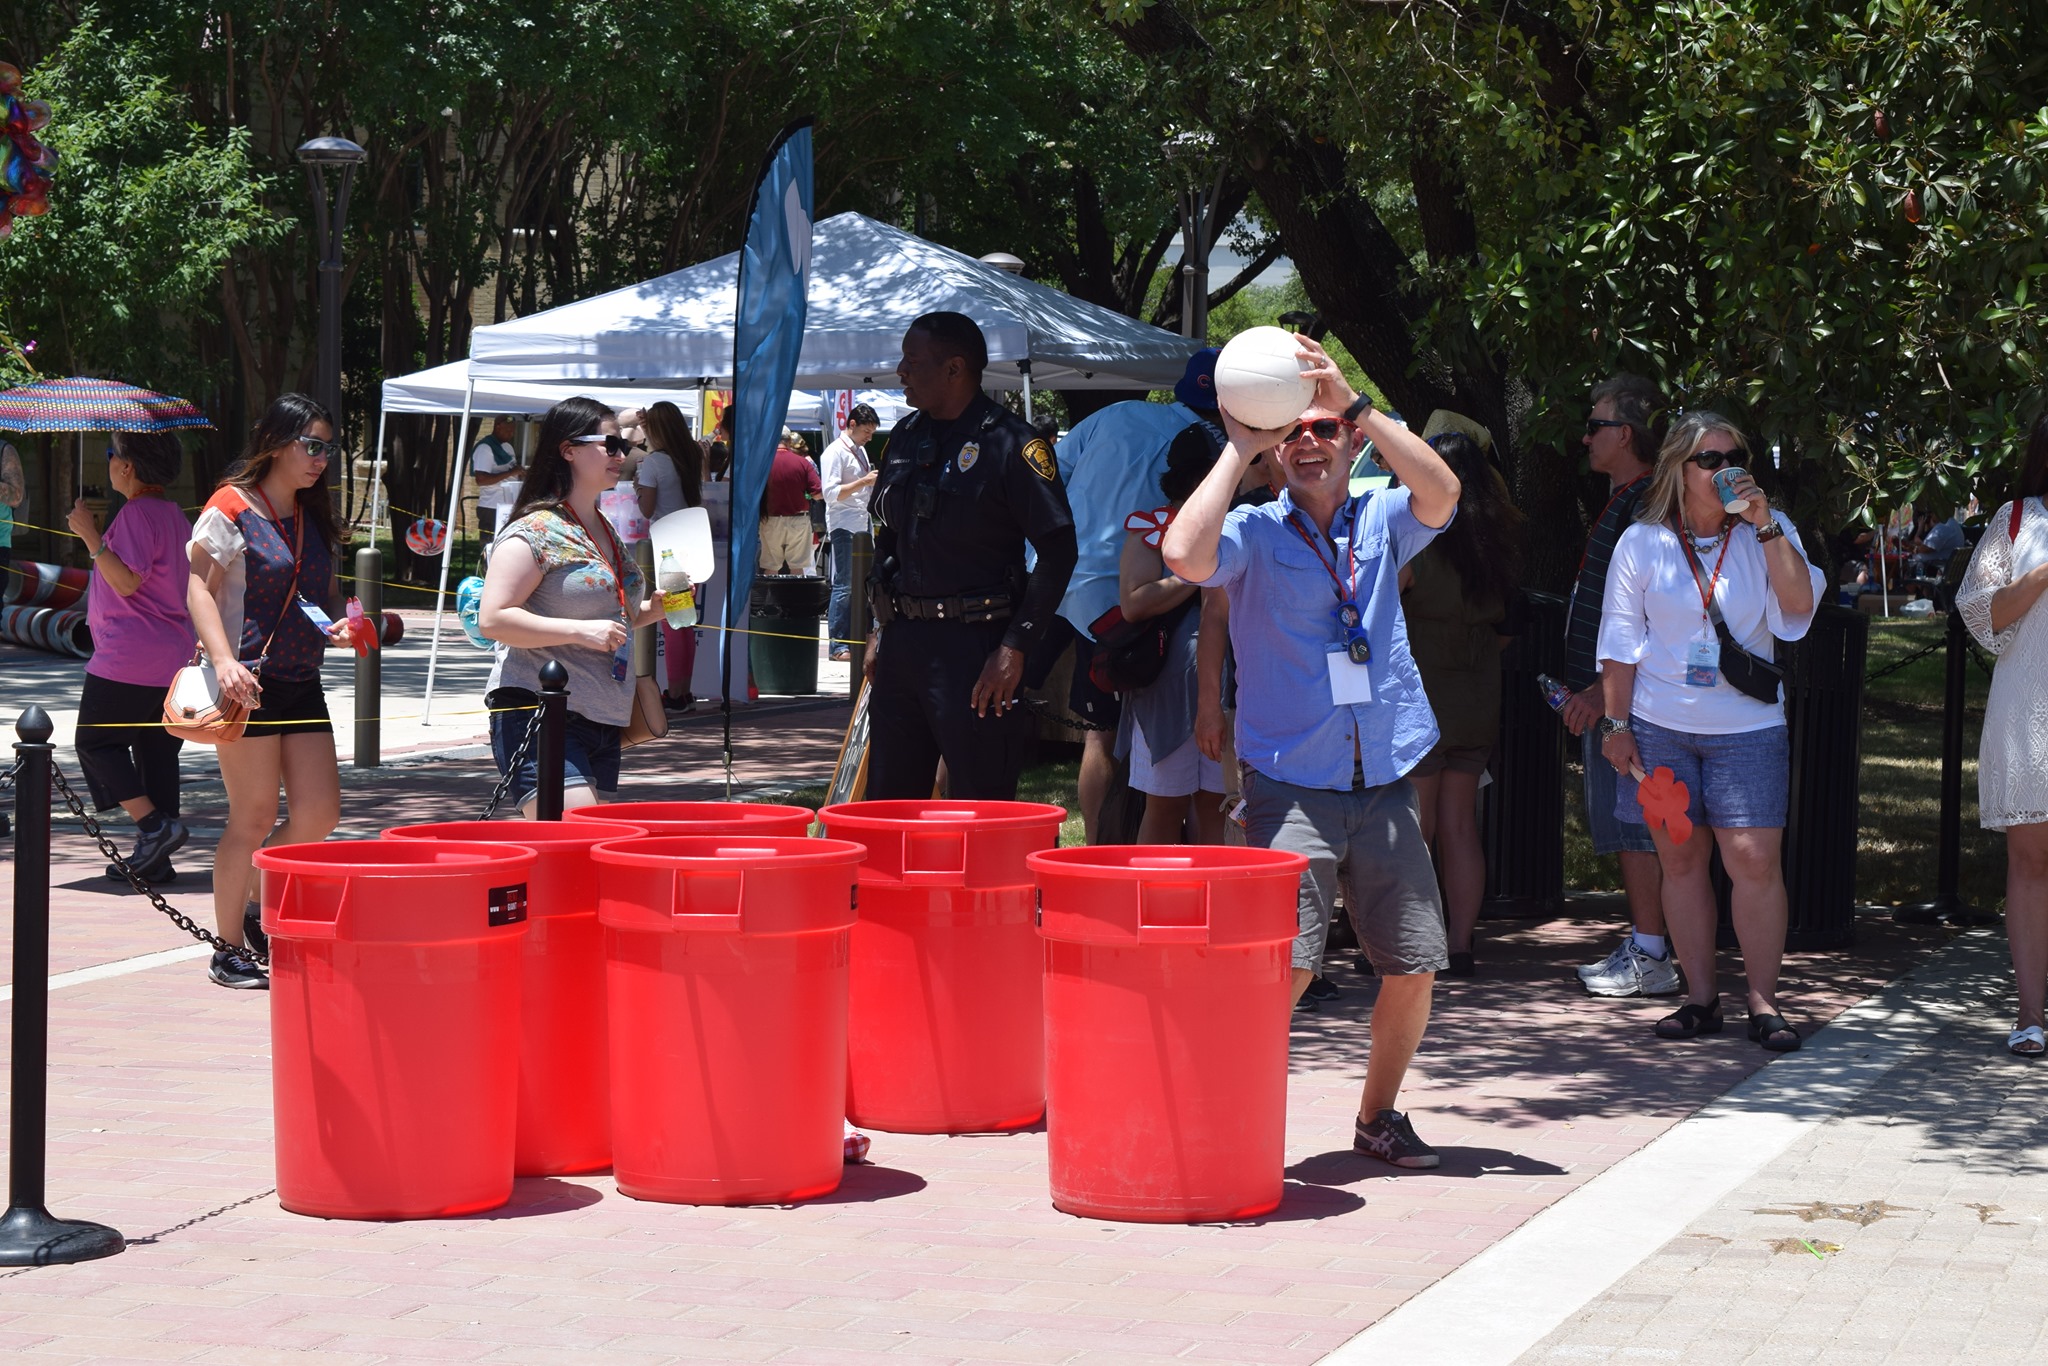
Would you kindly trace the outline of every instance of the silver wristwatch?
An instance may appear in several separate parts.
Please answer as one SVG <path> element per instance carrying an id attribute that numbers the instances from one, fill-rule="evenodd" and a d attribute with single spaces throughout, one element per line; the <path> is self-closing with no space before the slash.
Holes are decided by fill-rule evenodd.
<path id="1" fill-rule="evenodd" d="M 1599 738 L 1603 741 L 1614 734 L 1631 732 L 1632 727 L 1629 719 L 1608 717 L 1603 716 L 1598 723 Z"/>

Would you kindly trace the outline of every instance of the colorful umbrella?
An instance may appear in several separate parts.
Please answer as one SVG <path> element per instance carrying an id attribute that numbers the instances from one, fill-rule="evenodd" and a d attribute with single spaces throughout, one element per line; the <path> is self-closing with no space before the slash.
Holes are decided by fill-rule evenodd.
<path id="1" fill-rule="evenodd" d="M 212 426 L 199 409 L 189 401 L 112 380 L 74 377 L 39 381 L 0 392 L 0 429 L 29 433 L 126 431 L 149 432 Z"/>

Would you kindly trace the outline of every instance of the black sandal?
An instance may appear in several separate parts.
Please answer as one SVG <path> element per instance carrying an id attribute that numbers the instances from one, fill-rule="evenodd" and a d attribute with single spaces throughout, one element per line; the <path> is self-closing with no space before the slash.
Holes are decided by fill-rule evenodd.
<path id="1" fill-rule="evenodd" d="M 1777 1053 L 1787 1053 L 1800 1050 L 1803 1040 L 1799 1033 L 1778 1014 L 1752 1014 L 1748 1023 L 1748 1038 L 1759 1043 L 1765 1050 Z"/>
<path id="2" fill-rule="evenodd" d="M 1699 1035 L 1720 1034 L 1723 1024 L 1720 1002 L 1717 996 L 1708 1006 L 1687 1003 L 1655 1024 L 1656 1037 L 1669 1040 L 1685 1040 Z"/>

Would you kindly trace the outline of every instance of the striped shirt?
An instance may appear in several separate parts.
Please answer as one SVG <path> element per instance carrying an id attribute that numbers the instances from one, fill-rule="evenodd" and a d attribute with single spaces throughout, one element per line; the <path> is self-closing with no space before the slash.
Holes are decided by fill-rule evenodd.
<path id="1" fill-rule="evenodd" d="M 1646 474 L 1615 490 L 1589 536 L 1567 611 L 1564 681 L 1575 693 L 1591 686 L 1598 680 L 1597 642 L 1610 563 L 1621 534 L 1633 521 L 1650 476 Z"/>

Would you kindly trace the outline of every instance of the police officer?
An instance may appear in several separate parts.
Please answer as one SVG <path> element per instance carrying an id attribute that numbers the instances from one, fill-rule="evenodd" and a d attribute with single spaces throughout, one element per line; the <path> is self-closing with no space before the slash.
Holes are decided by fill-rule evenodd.
<path id="1" fill-rule="evenodd" d="M 890 435 L 871 506 L 877 524 L 870 592 L 878 624 L 869 638 L 865 665 L 871 686 L 868 798 L 916 799 L 930 796 L 939 759 L 945 760 L 950 797 L 962 800 L 1013 800 L 1029 736 L 1029 722 L 1014 703 L 1026 656 L 1050 626 L 1078 556 L 1072 518 L 1050 447 L 1029 425 L 988 398 L 980 387 L 988 353 L 980 328 L 962 313 L 934 312 L 917 317 L 904 336 L 898 376 L 913 414 Z M 1037 553 L 1035 569 L 1025 571 L 1026 541 Z"/>

